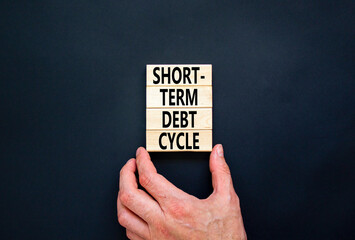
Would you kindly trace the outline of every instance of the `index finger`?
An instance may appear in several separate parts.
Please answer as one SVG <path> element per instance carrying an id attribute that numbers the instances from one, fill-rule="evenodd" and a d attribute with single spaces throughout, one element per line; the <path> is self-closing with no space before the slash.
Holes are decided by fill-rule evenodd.
<path id="1" fill-rule="evenodd" d="M 162 175 L 158 174 L 154 165 L 150 159 L 149 153 L 142 147 L 138 148 L 136 156 L 137 160 L 137 166 L 139 174 L 139 181 L 142 186 L 158 201 L 160 205 L 169 204 L 170 201 L 167 201 L 167 199 L 172 198 L 179 198 L 186 195 L 186 193 L 179 189 L 165 178 Z"/>
<path id="2" fill-rule="evenodd" d="M 136 167 L 136 161 L 132 158 L 124 165 L 120 172 L 119 188 L 120 188 L 119 192 L 119 196 L 121 203 L 137 215 L 147 222 L 158 217 L 161 212 L 161 210 L 158 203 L 152 199 L 149 195 L 142 190 L 138 189 L 137 179 L 135 175 Z"/>

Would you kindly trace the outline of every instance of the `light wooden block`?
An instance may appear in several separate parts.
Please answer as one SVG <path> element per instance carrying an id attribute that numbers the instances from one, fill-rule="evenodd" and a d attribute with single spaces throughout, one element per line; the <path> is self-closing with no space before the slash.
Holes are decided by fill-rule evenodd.
<path id="1" fill-rule="evenodd" d="M 205 85 L 212 86 L 212 64 L 189 64 L 191 65 L 180 64 L 176 65 L 170 64 L 168 65 L 146 65 L 146 74 L 147 86 L 172 85 Z M 165 73 L 165 78 L 162 77 L 162 73 Z"/>
<path id="2" fill-rule="evenodd" d="M 177 108 L 173 109 L 169 108 L 161 108 L 157 109 L 146 109 L 146 130 L 172 129 L 176 129 L 178 128 L 183 130 L 194 129 L 212 129 L 212 108 L 182 108 L 184 109 Z"/>
<path id="3" fill-rule="evenodd" d="M 146 149 L 151 152 L 160 151 L 172 152 L 179 151 L 188 151 L 201 152 L 212 151 L 212 130 L 173 130 L 163 131 L 159 130 L 157 131 L 151 130 L 146 131 Z M 169 138 L 174 140 L 170 142 Z M 187 138 L 188 143 L 185 142 Z M 194 139 L 199 141 L 194 141 Z"/>
<path id="4" fill-rule="evenodd" d="M 161 64 L 157 65 L 146 65 L 146 84 L 147 110 L 146 115 L 146 147 L 148 151 L 212 151 L 212 65 L 208 64 Z"/>
<path id="5" fill-rule="evenodd" d="M 206 86 L 188 87 L 184 86 L 166 87 L 151 87 L 147 86 L 146 94 L 147 100 L 147 108 L 171 108 L 180 107 L 184 108 L 195 107 L 212 107 L 212 86 Z"/>

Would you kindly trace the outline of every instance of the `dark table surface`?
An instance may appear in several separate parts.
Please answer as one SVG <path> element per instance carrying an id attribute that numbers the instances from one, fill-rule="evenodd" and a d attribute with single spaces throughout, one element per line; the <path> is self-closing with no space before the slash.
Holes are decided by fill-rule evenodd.
<path id="1" fill-rule="evenodd" d="M 116 221 L 116 199 L 119 170 L 128 159 L 133 157 L 137 147 L 145 144 L 145 65 L 149 63 L 213 63 L 214 143 L 223 143 L 239 198 L 249 239 L 351 239 L 355 208 L 354 199 L 355 119 L 354 42 L 354 1 L 303 1 L 34 1 L 1 1 L 0 76 L 1 141 L 0 162 L 0 239 L 125 239 L 125 231 Z M 207 197 L 212 191 L 210 174 L 208 168 L 209 153 L 153 153 L 152 158 L 159 171 L 180 188 L 201 198 Z"/>

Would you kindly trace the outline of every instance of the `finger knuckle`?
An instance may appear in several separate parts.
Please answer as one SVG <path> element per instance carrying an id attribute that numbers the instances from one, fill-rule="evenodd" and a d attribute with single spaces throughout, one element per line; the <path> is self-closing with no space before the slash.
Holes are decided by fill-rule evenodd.
<path id="1" fill-rule="evenodd" d="M 127 212 L 125 211 L 121 211 L 118 215 L 118 221 L 120 224 L 120 225 L 125 227 L 127 225 L 128 217 Z"/>
<path id="2" fill-rule="evenodd" d="M 131 202 L 132 198 L 132 194 L 130 192 L 123 190 L 119 192 L 119 198 L 121 202 L 123 205 L 127 205 Z"/>
<path id="3" fill-rule="evenodd" d="M 151 184 L 151 177 L 146 174 L 141 174 L 139 177 L 139 181 L 142 186 L 145 187 L 149 187 Z"/>
<path id="4" fill-rule="evenodd" d="M 224 203 L 225 203 L 234 208 L 238 208 L 239 210 L 240 205 L 240 201 L 238 195 L 233 191 L 228 194 L 224 194 L 224 199 L 223 197 Z"/>
<path id="5" fill-rule="evenodd" d="M 223 164 L 221 167 L 221 171 L 227 175 L 231 175 L 230 169 L 228 165 L 227 164 Z"/>
<path id="6" fill-rule="evenodd" d="M 157 222 L 159 223 L 156 223 L 154 227 L 157 232 L 162 236 L 162 239 L 171 239 L 171 233 L 167 228 L 165 224 L 166 223 L 161 222 Z M 152 237 L 151 239 L 153 239 Z"/>
<path id="7" fill-rule="evenodd" d="M 121 177 L 123 175 L 124 173 L 125 172 L 124 167 L 122 167 L 119 173 Z"/>
<path id="8" fill-rule="evenodd" d="M 169 205 L 169 210 L 170 214 L 177 218 L 181 218 L 186 216 L 187 214 L 187 205 L 182 204 L 181 201 L 177 200 L 172 200 Z"/>
<path id="9" fill-rule="evenodd" d="M 233 201 L 234 196 L 233 192 L 229 189 L 224 189 L 226 190 L 221 191 L 219 195 L 220 200 L 221 200 L 225 203 L 229 203 Z"/>

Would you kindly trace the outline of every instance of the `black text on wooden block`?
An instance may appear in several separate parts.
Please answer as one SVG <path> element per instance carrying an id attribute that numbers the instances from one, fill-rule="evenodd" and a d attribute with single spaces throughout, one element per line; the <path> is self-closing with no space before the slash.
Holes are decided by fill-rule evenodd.
<path id="1" fill-rule="evenodd" d="M 207 64 L 195 65 L 197 64 L 189 65 L 185 64 L 181 65 L 147 65 L 146 72 L 146 77 L 147 81 L 146 88 L 146 147 L 148 151 L 212 151 L 212 65 Z"/>

